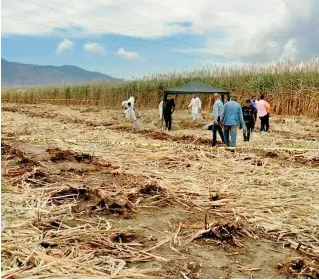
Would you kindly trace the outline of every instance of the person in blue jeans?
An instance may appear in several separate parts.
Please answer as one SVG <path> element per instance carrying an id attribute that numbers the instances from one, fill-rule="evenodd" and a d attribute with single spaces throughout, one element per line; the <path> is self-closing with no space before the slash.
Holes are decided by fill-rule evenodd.
<path id="1" fill-rule="evenodd" d="M 244 132 L 245 131 L 247 130 L 243 116 L 242 109 L 241 105 L 237 102 L 237 100 L 236 96 L 232 96 L 231 100 L 225 104 L 224 109 L 222 121 L 224 128 L 224 137 L 225 143 L 227 147 L 234 147 L 236 146 L 237 134 L 238 126 L 241 124 Z"/>
<path id="2" fill-rule="evenodd" d="M 225 143 L 224 139 L 224 135 L 223 133 L 221 120 L 223 115 L 223 111 L 224 105 L 220 98 L 220 95 L 217 93 L 214 94 L 214 99 L 215 101 L 213 107 L 213 112 L 214 124 L 212 130 L 213 137 L 212 140 L 212 145 L 213 147 L 216 146 L 217 142 L 217 131 L 219 134 L 223 144 Z"/>

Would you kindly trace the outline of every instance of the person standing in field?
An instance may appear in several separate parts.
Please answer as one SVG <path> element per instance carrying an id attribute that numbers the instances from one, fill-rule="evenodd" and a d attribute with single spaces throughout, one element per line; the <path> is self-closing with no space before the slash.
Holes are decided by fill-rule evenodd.
<path id="1" fill-rule="evenodd" d="M 193 97 L 188 106 L 188 108 L 191 108 L 193 122 L 194 121 L 200 120 L 201 102 L 200 99 L 197 97 Z"/>
<path id="2" fill-rule="evenodd" d="M 163 99 L 159 104 L 158 108 L 159 110 L 159 115 L 161 121 L 163 117 Z"/>
<path id="3" fill-rule="evenodd" d="M 254 107 L 256 106 L 256 97 L 257 96 L 253 95 L 250 101 L 250 105 Z"/>
<path id="4" fill-rule="evenodd" d="M 223 114 L 222 121 L 224 128 L 224 135 L 225 143 L 227 147 L 236 147 L 237 133 L 238 127 L 241 123 L 244 133 L 247 129 L 243 118 L 243 114 L 241 105 L 237 102 L 237 98 L 236 96 L 232 96 L 230 101 L 225 104 L 224 106 L 224 110 Z"/>
<path id="5" fill-rule="evenodd" d="M 163 101 L 162 97 L 163 99 L 163 95 L 165 100 L 164 89 L 162 85 L 160 85 L 158 91 L 159 96 L 162 100 L 160 102 L 158 106 L 159 112 L 159 116 L 161 121 L 163 118 Z"/>
<path id="6" fill-rule="evenodd" d="M 257 121 L 257 116 L 256 101 L 256 97 L 257 96 L 253 95 L 250 101 L 250 104 L 253 109 L 254 113 L 255 121 L 254 125 L 255 127 L 256 119 Z M 253 128 L 254 130 L 254 126 Z"/>
<path id="7" fill-rule="evenodd" d="M 261 95 L 259 101 L 256 101 L 257 116 L 258 116 L 261 122 L 261 124 L 260 131 L 265 132 L 267 132 L 269 129 L 269 121 L 267 122 L 268 117 L 267 106 L 268 106 L 266 101 L 265 100 L 264 101 L 265 97 L 264 95 Z"/>
<path id="8" fill-rule="evenodd" d="M 270 118 L 271 108 L 270 104 L 267 97 L 266 99 L 265 97 L 266 107 L 267 114 L 266 123 L 267 131 L 269 131 L 270 123 Z"/>
<path id="9" fill-rule="evenodd" d="M 172 115 L 175 110 L 175 102 L 173 98 L 172 98 L 169 100 L 165 99 L 164 101 L 163 112 L 166 128 L 166 129 L 170 131 L 172 128 Z"/>
<path id="10" fill-rule="evenodd" d="M 213 147 L 216 146 L 217 142 L 217 131 L 219 134 L 223 144 L 225 143 L 224 138 L 221 122 L 223 115 L 224 109 L 224 105 L 220 98 L 220 95 L 217 93 L 216 92 L 213 96 L 214 100 L 213 111 L 214 124 L 212 130 L 212 137 L 213 135 L 212 141 L 212 145 Z"/>
<path id="11" fill-rule="evenodd" d="M 198 108 L 198 114 L 200 119 L 201 113 L 201 109 L 202 109 L 201 105 L 201 101 L 199 97 L 197 97 L 195 98 Z"/>
<path id="12" fill-rule="evenodd" d="M 246 100 L 245 103 L 245 104 L 242 108 L 243 116 L 246 127 L 246 130 L 243 130 L 244 141 L 249 141 L 250 139 L 251 134 L 254 127 L 255 121 L 254 107 L 252 106 L 250 100 Z"/>

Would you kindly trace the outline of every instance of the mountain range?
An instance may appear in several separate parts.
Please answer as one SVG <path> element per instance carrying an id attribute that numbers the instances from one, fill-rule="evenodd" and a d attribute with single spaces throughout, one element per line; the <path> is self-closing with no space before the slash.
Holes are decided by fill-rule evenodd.
<path id="1" fill-rule="evenodd" d="M 89 83 L 103 81 L 117 82 L 121 80 L 102 73 L 88 71 L 76 66 L 69 65 L 57 66 L 46 65 L 44 66 L 11 62 L 1 58 L 1 83 L 2 87 L 13 86 L 30 86 L 57 85 L 70 84 Z"/>

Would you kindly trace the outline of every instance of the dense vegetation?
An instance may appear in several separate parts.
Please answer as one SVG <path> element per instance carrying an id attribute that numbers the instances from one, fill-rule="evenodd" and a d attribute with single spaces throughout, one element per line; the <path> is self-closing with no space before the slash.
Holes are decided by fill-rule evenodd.
<path id="1" fill-rule="evenodd" d="M 30 103 L 39 102 L 49 102 L 55 104 L 86 104 L 97 105 L 112 108 L 120 108 L 122 101 L 133 95 L 137 97 L 137 106 L 140 108 L 156 108 L 161 98 L 160 87 L 171 87 L 185 83 L 190 81 L 197 80 L 222 88 L 227 89 L 238 96 L 241 102 L 253 94 L 259 95 L 262 91 L 267 95 L 272 105 L 274 113 L 289 115 L 305 115 L 313 117 L 319 117 L 319 61 L 315 59 L 308 63 L 295 65 L 290 63 L 259 67 L 253 67 L 220 69 L 212 67 L 208 67 L 190 72 L 149 75 L 139 79 L 116 83 L 108 83 L 79 85 L 59 87 L 26 88 L 20 89 L 2 89 L 2 101 Z M 176 101 L 179 108 L 184 107 L 189 102 L 190 96 L 177 96 Z M 202 96 L 203 104 L 207 107 L 211 106 L 211 96 Z"/>

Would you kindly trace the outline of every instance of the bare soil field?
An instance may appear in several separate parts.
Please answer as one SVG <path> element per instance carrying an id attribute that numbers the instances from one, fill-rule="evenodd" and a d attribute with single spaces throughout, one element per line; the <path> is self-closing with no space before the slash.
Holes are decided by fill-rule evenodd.
<path id="1" fill-rule="evenodd" d="M 67 107 L 48 105 L 20 105 L 3 103 L 1 128 L 2 214 L 2 264 L 2 278 L 233 278 L 319 278 L 319 121 L 301 117 L 272 116 L 270 133 L 255 132 L 250 143 L 243 142 L 239 131 L 238 149 L 233 152 L 220 147 L 210 149 L 211 133 L 201 128 L 210 121 L 209 112 L 205 112 L 205 120 L 195 124 L 186 110 L 174 113 L 173 132 L 162 132 L 157 110 L 139 110 L 145 131 L 139 133 L 134 131 L 131 123 L 124 120 L 122 110 L 105 110 L 95 107 Z"/>

